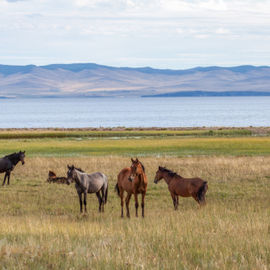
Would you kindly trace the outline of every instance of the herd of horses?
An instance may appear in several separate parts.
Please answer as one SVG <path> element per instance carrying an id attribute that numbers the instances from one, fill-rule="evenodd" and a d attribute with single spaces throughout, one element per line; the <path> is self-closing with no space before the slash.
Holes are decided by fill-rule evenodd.
<path id="1" fill-rule="evenodd" d="M 67 177 L 57 177 L 54 172 L 49 171 L 49 175 L 48 182 L 65 183 L 69 185 L 74 182 L 79 199 L 81 214 L 83 211 L 83 203 L 84 205 L 84 211 L 87 212 L 87 193 L 95 193 L 98 199 L 100 212 L 104 212 L 104 205 L 106 204 L 108 196 L 108 179 L 106 175 L 100 172 L 96 172 L 91 174 L 85 173 L 82 169 L 67 165 Z M 131 159 L 131 166 L 122 169 L 118 175 L 117 182 L 115 186 L 116 191 L 121 200 L 121 217 L 124 217 L 124 200 L 126 207 L 126 216 L 130 218 L 129 203 L 132 196 L 134 194 L 136 215 L 138 218 L 138 210 L 139 204 L 138 199 L 138 195 L 141 194 L 141 201 L 142 217 L 144 217 L 144 203 L 148 182 L 144 165 L 137 159 Z M 178 206 L 178 197 L 193 197 L 197 203 L 201 206 L 205 204 L 205 197 L 208 187 L 207 182 L 199 178 L 183 178 L 178 174 L 164 167 L 159 166 L 155 176 L 154 183 L 157 184 L 162 178 L 166 182 L 173 201 L 174 209 L 177 210 Z M 3 184 L 4 186 L 7 179 L 8 186 L 10 182 L 10 174 L 20 160 L 24 165 L 25 151 L 11 154 L 0 158 L 0 173 L 5 173 Z M 125 191 L 127 194 L 125 198 L 124 197 Z"/>

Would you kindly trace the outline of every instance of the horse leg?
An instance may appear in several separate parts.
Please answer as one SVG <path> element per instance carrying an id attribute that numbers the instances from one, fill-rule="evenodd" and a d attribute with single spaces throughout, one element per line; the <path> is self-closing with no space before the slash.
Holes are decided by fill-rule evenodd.
<path id="1" fill-rule="evenodd" d="M 177 204 L 176 206 L 177 201 L 176 203 L 176 197 L 174 193 L 172 192 L 171 191 L 171 196 L 173 201 L 174 209 L 177 210 Z"/>
<path id="2" fill-rule="evenodd" d="M 138 205 L 139 207 L 138 199 L 138 195 L 135 191 L 134 193 L 135 202 L 136 216 L 137 218 L 138 216 Z"/>
<path id="3" fill-rule="evenodd" d="M 176 211 L 178 209 L 179 201 L 179 196 L 178 195 L 174 196 L 176 197 Z"/>
<path id="4" fill-rule="evenodd" d="M 123 213 L 124 199 L 124 191 L 122 190 L 120 190 L 120 194 L 121 204 L 121 218 L 123 218 Z"/>
<path id="5" fill-rule="evenodd" d="M 79 199 L 80 205 L 80 211 L 82 214 L 82 193 L 78 192 Z"/>
<path id="6" fill-rule="evenodd" d="M 102 199 L 99 191 L 95 193 L 97 194 L 96 195 L 98 199 L 99 203 L 99 212 L 101 212 Z"/>
<path id="7" fill-rule="evenodd" d="M 128 193 L 126 199 L 125 198 L 126 205 L 127 217 L 130 218 L 129 206 L 129 202 L 132 195 L 132 193 Z"/>
<path id="8" fill-rule="evenodd" d="M 1 185 L 5 185 L 6 178 L 8 173 L 6 172 L 4 177 L 3 184 Z"/>
<path id="9" fill-rule="evenodd" d="M 144 217 L 144 205 L 145 193 L 142 193 L 142 200 L 141 204 L 142 212 L 142 217 Z"/>
<path id="10" fill-rule="evenodd" d="M 104 212 L 105 198 L 104 185 L 102 189 L 101 188 L 102 198 L 102 212 Z"/>
<path id="11" fill-rule="evenodd" d="M 87 206 L 86 208 L 87 204 L 87 194 L 85 191 L 84 196 L 84 208 L 86 214 L 87 212 Z"/>
<path id="12" fill-rule="evenodd" d="M 9 186 L 10 180 L 10 171 L 8 174 L 8 179 L 7 183 Z"/>

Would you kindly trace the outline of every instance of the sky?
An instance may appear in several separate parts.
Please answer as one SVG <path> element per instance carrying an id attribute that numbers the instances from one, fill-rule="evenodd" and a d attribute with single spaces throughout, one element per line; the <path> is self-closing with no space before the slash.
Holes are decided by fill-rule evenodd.
<path id="1" fill-rule="evenodd" d="M 184 69 L 200 66 L 270 65 L 270 0 L 242 1 L 232 0 L 90 0 L 0 0 L 0 64 L 17 65 L 25 65 L 29 64 L 42 65 L 57 63 L 94 63 L 113 66 L 143 67 L 148 66 L 156 68 Z"/>

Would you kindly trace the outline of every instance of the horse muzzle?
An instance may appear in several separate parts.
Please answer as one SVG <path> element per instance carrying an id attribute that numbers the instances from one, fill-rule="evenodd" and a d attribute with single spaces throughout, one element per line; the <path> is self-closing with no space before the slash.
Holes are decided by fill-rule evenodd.
<path id="1" fill-rule="evenodd" d="M 67 178 L 66 180 L 66 184 L 69 185 L 73 182 L 73 179 Z"/>
<path id="2" fill-rule="evenodd" d="M 26 162 L 22 161 L 22 165 L 26 164 L 24 163 Z"/>

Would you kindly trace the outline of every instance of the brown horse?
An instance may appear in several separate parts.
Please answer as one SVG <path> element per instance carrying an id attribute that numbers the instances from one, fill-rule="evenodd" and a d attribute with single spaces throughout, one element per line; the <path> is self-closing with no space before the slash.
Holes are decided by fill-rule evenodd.
<path id="1" fill-rule="evenodd" d="M 145 169 L 142 163 L 137 159 L 135 160 L 131 159 L 132 163 L 131 167 L 123 168 L 118 175 L 118 181 L 115 187 L 115 189 L 121 199 L 121 217 L 123 217 L 124 194 L 124 191 L 128 192 L 125 200 L 127 215 L 128 219 L 130 217 L 129 208 L 129 202 L 132 195 L 134 193 L 135 201 L 136 217 L 138 217 L 138 194 L 142 193 L 142 200 L 141 204 L 142 210 L 142 217 L 144 217 L 144 201 L 147 188 L 147 178 L 145 173 Z"/>
<path id="2" fill-rule="evenodd" d="M 205 195 L 208 188 L 207 182 L 199 178 L 184 178 L 179 175 L 176 173 L 163 167 L 159 167 L 155 177 L 154 182 L 155 183 L 157 184 L 161 179 L 164 179 L 168 185 L 168 188 L 172 198 L 175 210 L 177 210 L 178 206 L 178 196 L 186 197 L 190 197 L 191 196 L 201 205 L 205 204 Z"/>
<path id="3" fill-rule="evenodd" d="M 67 182 L 67 178 L 65 177 L 57 177 L 55 173 L 53 171 L 49 171 L 48 176 L 47 182 L 52 183 L 50 182 L 61 184 L 66 184 Z"/>

